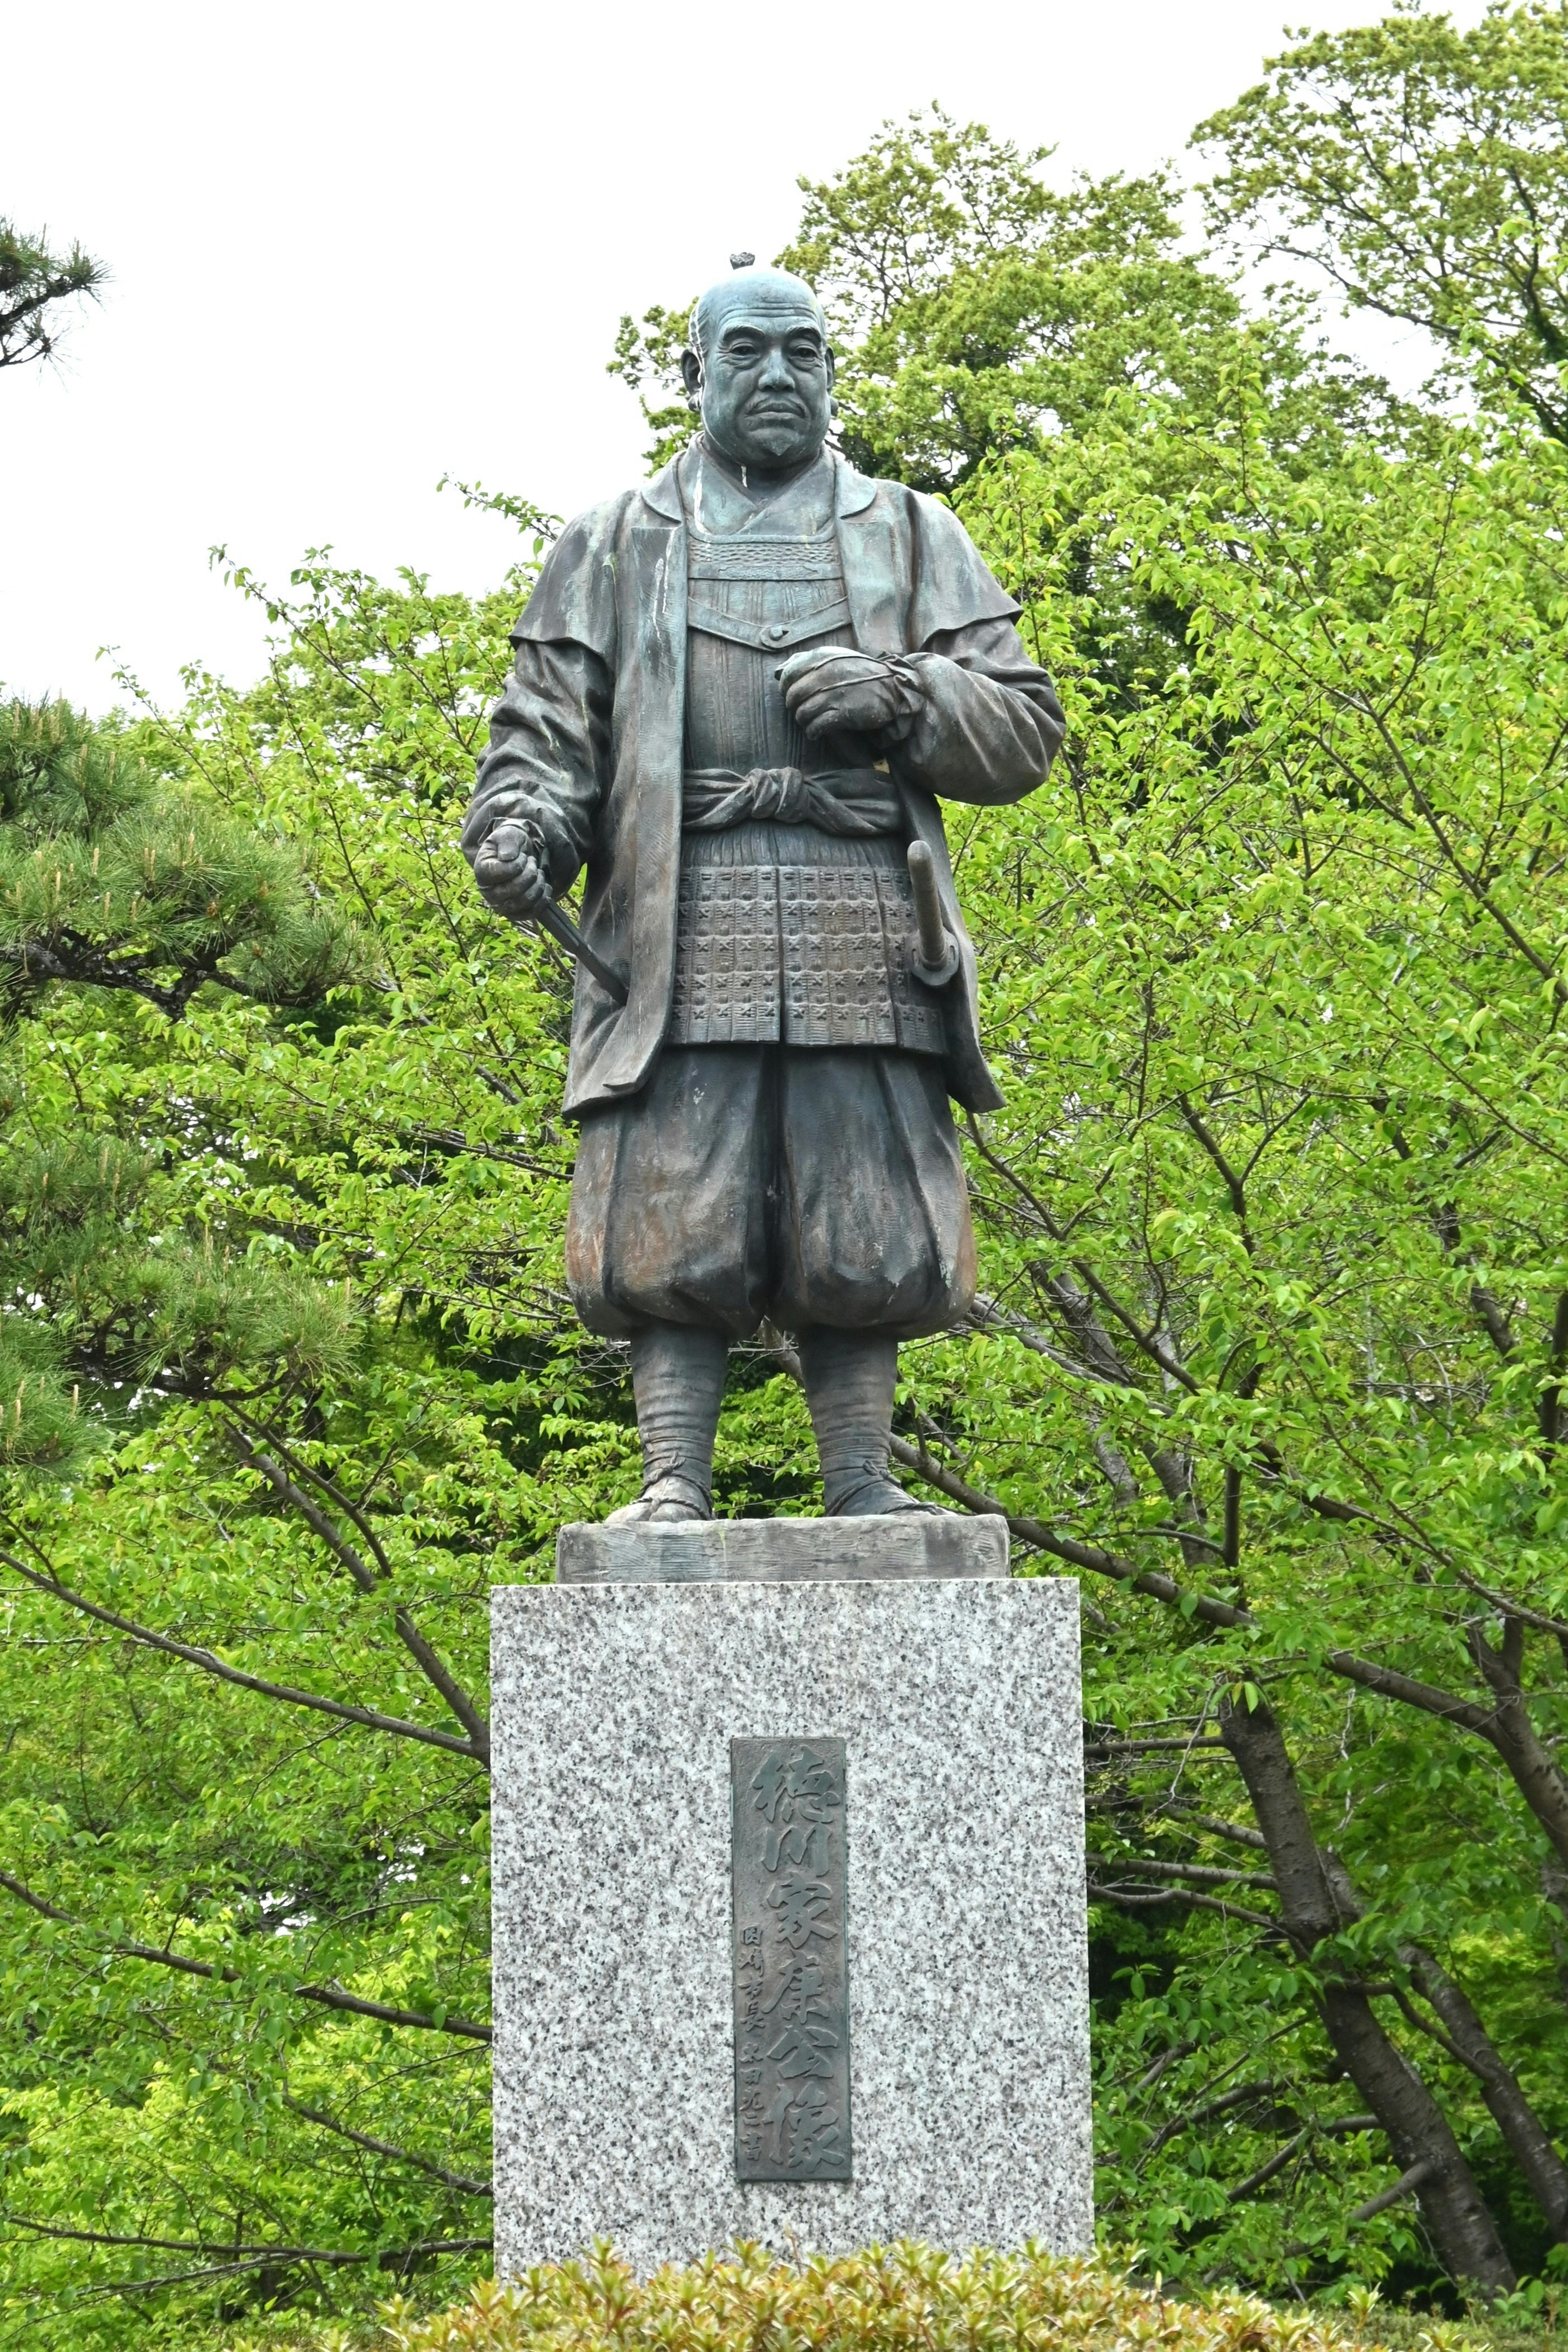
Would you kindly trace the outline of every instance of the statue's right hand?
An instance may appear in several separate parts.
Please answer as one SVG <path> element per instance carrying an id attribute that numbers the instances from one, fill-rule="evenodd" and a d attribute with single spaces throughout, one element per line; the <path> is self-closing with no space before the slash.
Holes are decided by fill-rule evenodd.
<path id="1" fill-rule="evenodd" d="M 508 817 L 497 823 L 476 851 L 474 866 L 475 877 L 486 902 L 497 913 L 514 921 L 531 916 L 549 897 L 549 886 L 541 868 L 543 845 L 533 827 Z"/>

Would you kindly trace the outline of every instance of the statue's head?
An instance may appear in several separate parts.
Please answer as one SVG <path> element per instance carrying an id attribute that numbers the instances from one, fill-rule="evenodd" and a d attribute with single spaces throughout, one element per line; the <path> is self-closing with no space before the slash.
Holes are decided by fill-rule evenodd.
<path id="1" fill-rule="evenodd" d="M 834 368 L 823 312 L 809 285 L 788 273 L 768 268 L 743 267 L 705 292 L 693 313 L 692 347 L 683 354 L 682 372 L 688 393 L 700 405 L 706 436 L 732 463 L 765 471 L 788 469 L 807 460 L 822 446 L 828 429 Z"/>

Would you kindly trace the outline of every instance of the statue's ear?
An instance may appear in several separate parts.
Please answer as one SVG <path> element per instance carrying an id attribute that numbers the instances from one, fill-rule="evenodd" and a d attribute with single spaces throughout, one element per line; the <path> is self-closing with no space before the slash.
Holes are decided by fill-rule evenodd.
<path id="1" fill-rule="evenodd" d="M 682 352 L 680 363 L 682 378 L 689 398 L 695 402 L 699 401 L 702 389 L 702 367 L 700 359 L 695 352 L 689 349 Z"/>

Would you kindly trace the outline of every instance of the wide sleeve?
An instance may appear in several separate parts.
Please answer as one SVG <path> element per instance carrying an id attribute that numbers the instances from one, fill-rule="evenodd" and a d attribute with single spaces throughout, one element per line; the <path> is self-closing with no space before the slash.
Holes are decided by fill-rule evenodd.
<path id="1" fill-rule="evenodd" d="M 1030 659 L 1010 617 L 995 617 L 934 633 L 922 650 L 904 656 L 897 665 L 916 690 L 899 741 L 889 746 L 890 764 L 904 780 L 939 796 L 983 804 L 1013 803 L 1043 783 L 1063 738 L 1066 721 L 1050 677 Z"/>
<path id="2" fill-rule="evenodd" d="M 505 817 L 529 823 L 544 839 L 551 889 L 559 896 L 569 889 L 587 857 L 609 773 L 612 684 L 606 661 L 589 646 L 520 637 L 511 680 L 492 716 L 488 750 L 481 760 L 461 842 L 471 865 L 491 829 Z"/>

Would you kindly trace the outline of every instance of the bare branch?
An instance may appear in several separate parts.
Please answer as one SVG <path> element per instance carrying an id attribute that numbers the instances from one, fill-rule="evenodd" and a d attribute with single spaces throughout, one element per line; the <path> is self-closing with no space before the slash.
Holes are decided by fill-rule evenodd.
<path id="1" fill-rule="evenodd" d="M 1169 2119 L 1155 2131 L 1140 2154 L 1141 2164 L 1186 2130 L 1259 2099 L 1274 2099 L 1279 2086 L 1271 2078 L 1239 2084 Z"/>
<path id="2" fill-rule="evenodd" d="M 371 2263 L 394 2271 L 420 2259 L 434 2255 L 491 2250 L 494 2242 L 490 2236 L 420 2242 L 398 2250 L 353 2251 L 286 2247 L 263 2249 L 195 2270 L 90 2286 L 84 2290 L 88 2296 L 128 2295 L 174 2285 L 200 2283 L 294 2264 L 333 2266 Z M 90 2243 L 185 2251 L 180 2242 L 86 2231 L 37 2222 L 25 2216 L 6 2213 L 0 2217 L 45 2237 Z M 222 2251 L 216 2247 L 189 2251 Z"/>
<path id="3" fill-rule="evenodd" d="M 278 1465 L 259 1454 L 247 1432 L 260 1433 L 291 1470 L 311 1482 L 350 1518 L 366 1543 L 383 1578 L 392 1579 L 393 1568 L 369 1517 L 322 1472 L 296 1454 L 276 1433 L 246 1412 L 238 1402 L 225 1396 L 224 1408 L 236 1426 L 235 1438 L 241 1456 L 261 1471 L 281 1494 L 287 1489 L 287 1480 L 280 1487 Z M 338 1554 L 363 1591 L 373 1591 L 376 1580 L 363 1560 L 349 1547 L 352 1559 Z M 286 1497 L 301 1508 L 318 1532 L 336 1549 L 340 1538 L 324 1517 L 310 1517 L 310 1507 L 290 1490 Z"/>
<path id="4" fill-rule="evenodd" d="M 452 2171 L 431 2159 L 361 2132 L 284 2093 L 284 2104 L 308 2122 L 343 2137 L 371 2153 L 419 2168 L 459 2193 L 486 2199 L 494 2198 L 493 2184 Z"/>
<path id="5" fill-rule="evenodd" d="M 437 2019 L 423 2013 L 372 2001 L 350 1994 L 333 1982 L 323 1986 L 298 1986 L 293 1988 L 294 1997 L 346 2013 L 363 2016 L 389 2024 L 436 2031 L 488 2043 L 494 2039 L 491 2026 L 456 2018 Z M 141 1957 L 161 1957 L 143 1952 Z"/>
<path id="6" fill-rule="evenodd" d="M 0 1869 L 0 1885 L 40 1916 L 50 1920 L 71 1926 L 78 1924 L 67 1913 L 46 1901 L 19 1880 Z"/>
<path id="7" fill-rule="evenodd" d="M 1458 1580 L 1469 1591 L 1496 1609 L 1502 1615 L 1562 1641 L 1568 1637 L 1568 1621 L 1536 1611 L 1510 1595 L 1484 1583 L 1464 1570 L 1456 1570 Z"/>
<path id="8" fill-rule="evenodd" d="M 1469 1998 L 1428 1952 L 1410 1945 L 1402 1953 L 1419 1989 L 1447 2029 L 1442 2038 L 1448 2048 L 1481 2084 L 1483 2099 L 1502 2132 L 1558 2242 L 1568 2242 L 1568 2169 L 1515 2075 L 1496 2049 Z"/>
<path id="9" fill-rule="evenodd" d="M 363 1999 L 330 1982 L 324 1985 L 298 1985 L 288 1988 L 292 1996 L 339 2011 L 369 2017 L 381 2022 L 441 2032 L 488 2043 L 494 2039 L 491 2026 L 460 2018 L 438 2018 Z M 114 1938 L 100 1947 L 118 1956 L 139 1960 L 211 1981 L 230 1984 L 241 1981 L 239 1971 L 229 1966 L 199 1960 L 131 1939 Z M 12 1874 L 0 1870 L 0 1885 L 38 1914 L 91 1936 L 91 1924 L 50 1905 Z"/>
<path id="10" fill-rule="evenodd" d="M 1312 2135 L 1311 2126 L 1304 2127 L 1228 2194 L 1228 2203 L 1234 2204 L 1240 2202 L 1255 2192 L 1287 2167 Z"/>
<path id="11" fill-rule="evenodd" d="M 1374 2013 L 1368 1990 L 1331 1968 L 1324 1970 L 1316 1998 L 1320 2014 L 1338 2061 L 1382 2125 L 1396 2159 L 1410 2168 L 1404 2189 L 1422 2186 L 1421 2209 L 1451 2275 L 1475 2278 L 1485 2289 L 1511 2289 L 1515 2276 L 1505 2247 L 1445 2113 L 1405 2053 L 1391 2041 Z M 1220 1701 L 1219 1726 L 1238 1761 L 1270 1853 L 1290 1944 L 1306 1960 L 1356 1916 L 1353 1891 L 1317 1842 L 1278 1717 L 1261 1695 L 1249 1706 L 1228 1696 Z"/>
<path id="12" fill-rule="evenodd" d="M 1195 1395 L 1199 1390 L 1199 1383 L 1161 1341 L 1156 1329 L 1145 1330 L 1121 1305 L 1085 1259 L 1075 1256 L 1071 1261 L 1074 1269 L 1106 1311 L 1126 1330 L 1138 1348 L 1165 1372 Z"/>
<path id="13" fill-rule="evenodd" d="M 1203 1118 L 1185 1095 L 1176 1097 L 1184 1120 L 1213 1163 L 1226 1187 L 1243 1244 L 1249 1257 L 1254 1255 L 1254 1245 L 1248 1222 L 1245 1191 L 1242 1180 L 1230 1166 L 1221 1147 Z"/>
<path id="14" fill-rule="evenodd" d="M 257 1470 L 332 1551 L 363 1595 L 374 1595 L 382 1580 L 308 1494 L 270 1456 L 259 1451 L 243 1431 L 236 1431 L 236 1443 L 246 1465 Z M 489 1726 L 415 1624 L 405 1606 L 394 1602 L 393 1622 L 400 1639 L 468 1734 L 466 1748 L 488 1767 L 490 1753 Z M 332 1491 L 342 1507 L 363 1528 L 362 1514 L 333 1487 Z M 384 1576 L 391 1577 L 391 1566 L 373 1534 L 370 1538 Z"/>
<path id="15" fill-rule="evenodd" d="M 1205 1895 L 1173 1885 L 1157 1893 L 1135 1894 L 1091 1882 L 1088 1892 L 1090 1901 L 1106 1901 L 1124 1909 L 1139 1909 L 1176 1902 L 1187 1907 L 1204 1909 L 1268 1932 L 1271 1936 L 1283 1940 L 1286 1933 L 1280 1919 Z"/>
<path id="16" fill-rule="evenodd" d="M 1160 1753 L 1177 1753 L 1184 1756 L 1202 1752 L 1228 1753 L 1224 1741 L 1217 1736 L 1151 1738 L 1141 1740 L 1094 1739 L 1086 1741 L 1086 1752 L 1107 1758 Z"/>
<path id="17" fill-rule="evenodd" d="M 1470 1302 L 1486 1328 L 1496 1352 L 1505 1361 L 1511 1358 L 1515 1348 L 1514 1335 L 1505 1311 L 1493 1294 L 1482 1285 L 1474 1284 L 1469 1292 Z"/>
<path id="18" fill-rule="evenodd" d="M 91 2231 L 68 2225 L 46 2222 L 7 2209 L 0 2209 L 0 2219 L 45 2238 L 110 2246 L 129 2247 L 200 2254 L 228 2254 L 267 2262 L 357 2263 L 402 2259 L 397 2255 L 385 2257 L 374 2252 L 266 2246 L 259 2243 L 171 2240 L 147 2235 Z M 487 2239 L 433 2242 L 458 2252 L 490 2244 Z M 421 2247 L 408 2252 L 429 2251 Z"/>
<path id="19" fill-rule="evenodd" d="M 1188 2036 L 1162 2053 L 1137 2080 L 1134 2087 L 1140 2090 L 1151 2088 L 1162 2074 L 1173 2064 L 1194 2053 L 1200 2045 L 1198 2036 Z"/>
<path id="20" fill-rule="evenodd" d="M 0 1549 L 0 1561 L 48 1596 L 156 1651 L 175 1657 L 220 1680 L 277 1700 L 382 1732 L 413 1739 L 480 1762 L 487 1760 L 470 1738 L 461 1739 L 444 1731 L 259 1677 L 232 1666 L 204 1648 L 178 1642 L 89 1600 Z"/>
<path id="21" fill-rule="evenodd" d="M 1204 1885 L 1233 1884 L 1256 1887 L 1272 1893 L 1277 1891 L 1271 1874 L 1106 1853 L 1092 1849 L 1088 1856 L 1091 1862 L 1127 1874 L 1173 1880 Z"/>
<path id="22" fill-rule="evenodd" d="M 1075 1378 L 1105 1385 L 1131 1385 L 1100 1367 L 1070 1355 L 1054 1344 L 1029 1318 L 989 1297 L 977 1293 L 966 1318 L 976 1331 L 988 1335 L 1004 1332 L 1027 1349 L 1039 1355 Z"/>
<path id="23" fill-rule="evenodd" d="M 1267 1841 L 1257 1829 L 1197 1811 L 1180 1799 L 1166 1799 L 1164 1809 L 1223 1840 L 1242 1844 L 1267 1853 Z"/>
<path id="24" fill-rule="evenodd" d="M 1549 1364 L 1553 1378 L 1542 1388 L 1538 1404 L 1539 1426 L 1544 1448 L 1554 1450 L 1563 1430 L 1565 1385 L 1564 1375 L 1568 1370 L 1568 1288 L 1558 1294 L 1549 1349 Z"/>
<path id="25" fill-rule="evenodd" d="M 1383 1696 L 1392 1698 L 1444 1719 L 1491 1742 L 1496 1710 L 1445 1691 L 1346 1651 L 1327 1653 L 1324 1661 L 1335 1674 Z"/>
<path id="26" fill-rule="evenodd" d="M 305 1521 L 331 1551 L 363 1594 L 374 1594 L 378 1584 L 378 1576 L 316 1503 L 272 1457 L 260 1452 L 243 1431 L 238 1431 L 235 1441 L 245 1465 L 256 1470 Z"/>
<path id="27" fill-rule="evenodd" d="M 1410 2166 L 1390 2188 L 1354 2209 L 1348 2217 L 1350 2224 L 1364 2223 L 1398 2202 L 1431 2179 L 1438 2168 L 1431 2159 L 1423 2159 Z"/>

